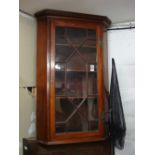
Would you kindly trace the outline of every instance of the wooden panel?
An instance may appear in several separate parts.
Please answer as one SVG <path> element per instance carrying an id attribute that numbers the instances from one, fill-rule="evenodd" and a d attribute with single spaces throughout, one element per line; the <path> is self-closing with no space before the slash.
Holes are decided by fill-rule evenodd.
<path id="1" fill-rule="evenodd" d="M 78 20 L 89 21 L 98 22 L 102 23 L 105 27 L 109 27 L 111 23 L 110 19 L 105 16 L 93 15 L 81 13 L 70 12 L 62 11 L 55 10 L 51 10 L 45 9 L 47 10 L 43 10 L 36 13 L 35 15 L 37 18 L 46 16 L 50 17 L 54 17 L 62 19 L 67 19 L 67 18 L 71 20 L 71 19 L 75 19 L 76 18 Z"/>
<path id="2" fill-rule="evenodd" d="M 98 61 L 98 69 L 97 67 L 98 73 L 98 91 L 99 105 L 98 109 L 99 107 L 98 111 L 99 109 L 99 119 L 100 117 L 99 126 L 102 133 L 101 134 L 104 138 L 105 134 L 104 128 L 102 115 L 104 110 L 104 89 L 103 91 L 104 86 L 103 81 L 104 81 L 103 76 L 103 50 L 102 46 L 103 42 L 103 38 L 102 38 L 103 36 L 102 25 L 98 25 L 97 30 L 97 48 L 98 54 L 97 52 L 98 56 L 97 54 L 98 59 L 97 57 Z"/>
<path id="3" fill-rule="evenodd" d="M 49 121 L 49 110 L 48 112 L 49 106 L 49 95 L 50 87 L 49 89 L 50 75 L 50 65 L 49 46 L 49 33 L 47 27 L 48 21 L 45 17 L 44 19 L 39 19 L 38 21 L 37 34 L 37 136 L 38 140 L 46 140 L 48 139 L 49 125 L 48 127 Z"/>
<path id="4" fill-rule="evenodd" d="M 51 28 L 51 33 L 50 31 L 51 37 L 51 77 L 50 86 L 51 90 L 50 97 L 50 123 L 49 121 L 50 125 L 50 129 L 49 127 L 50 133 L 50 139 L 51 141 L 55 139 L 55 75 L 54 77 L 55 71 L 55 30 L 53 20 L 50 26 Z"/>
<path id="5" fill-rule="evenodd" d="M 95 29 L 97 27 L 98 23 L 91 22 L 87 22 L 79 21 L 75 19 L 69 20 L 71 19 L 56 19 L 55 21 L 54 19 L 54 24 L 60 26 L 67 27 L 80 28 Z"/>
<path id="6" fill-rule="evenodd" d="M 24 139 L 23 142 L 23 149 L 24 155 L 110 155 L 110 141 L 108 139 L 105 141 L 97 142 L 83 143 L 59 145 L 52 145 L 50 146 L 38 144 L 35 140 Z"/>

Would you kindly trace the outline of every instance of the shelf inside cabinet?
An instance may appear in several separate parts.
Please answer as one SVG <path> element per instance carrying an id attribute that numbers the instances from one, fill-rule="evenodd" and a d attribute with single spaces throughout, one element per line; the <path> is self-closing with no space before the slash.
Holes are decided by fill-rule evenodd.
<path id="1" fill-rule="evenodd" d="M 76 73 L 86 73 L 87 72 L 92 73 L 96 73 L 96 71 L 92 71 L 80 70 L 74 70 L 66 69 L 67 74 L 68 73 L 76 72 L 74 73 L 78 72 Z M 56 70 L 56 74 L 57 73 L 61 72 L 59 73 L 64 72 L 66 72 L 63 70 Z"/>
<path id="2" fill-rule="evenodd" d="M 85 98 L 89 99 L 93 99 L 97 98 L 97 95 L 92 95 L 87 97 L 83 96 L 64 96 L 56 95 L 56 98 L 59 99 L 65 99 L 63 98 L 68 99 L 81 99 Z"/>
<path id="3" fill-rule="evenodd" d="M 80 48 L 82 47 L 78 44 L 72 44 L 74 45 L 60 43 L 56 43 L 56 46 L 62 46 L 73 47 Z M 90 45 L 83 45 L 82 48 L 96 48 L 96 46 Z"/>

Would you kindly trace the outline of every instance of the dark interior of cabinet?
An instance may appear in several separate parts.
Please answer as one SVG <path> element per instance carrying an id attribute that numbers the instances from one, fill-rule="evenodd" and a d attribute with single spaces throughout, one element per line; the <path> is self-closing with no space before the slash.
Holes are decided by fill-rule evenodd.
<path id="1" fill-rule="evenodd" d="M 55 98 L 56 104 L 56 133 L 77 132 L 90 132 L 94 131 L 94 132 L 98 130 L 98 103 L 97 80 L 97 66 L 96 43 L 96 30 L 94 29 L 75 28 L 67 27 L 56 27 L 56 44 L 55 61 L 56 59 L 55 66 L 55 88 L 56 100 Z"/>

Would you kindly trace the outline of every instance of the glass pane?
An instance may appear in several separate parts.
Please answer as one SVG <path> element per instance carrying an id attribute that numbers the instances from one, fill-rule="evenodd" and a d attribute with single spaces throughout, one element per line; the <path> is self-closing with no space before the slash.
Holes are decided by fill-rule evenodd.
<path id="1" fill-rule="evenodd" d="M 64 34 L 65 30 L 64 28 L 58 28 L 56 31 L 57 34 L 56 39 L 56 43 L 57 45 L 61 44 L 66 45 L 68 44 L 66 37 L 65 36 L 65 32 Z"/>
<path id="2" fill-rule="evenodd" d="M 55 71 L 56 69 L 55 74 L 55 85 L 56 95 L 65 95 L 65 65 L 63 64 L 57 63 L 55 66 Z"/>
<path id="3" fill-rule="evenodd" d="M 67 71 L 82 71 L 86 72 L 86 63 L 83 59 L 83 58 L 78 55 L 80 54 L 74 53 L 74 55 L 72 55 L 72 56 L 69 60 L 68 58 L 67 67 Z"/>
<path id="4" fill-rule="evenodd" d="M 82 97 L 88 95 L 85 93 L 87 93 L 86 78 L 86 73 L 84 72 L 67 72 L 67 83 L 66 88 L 67 88 L 66 90 L 67 96 L 71 96 Z"/>
<path id="5" fill-rule="evenodd" d="M 85 47 L 96 48 L 96 39 L 95 39 L 89 38 L 91 39 L 87 39 L 84 43 L 84 45 Z"/>
<path id="6" fill-rule="evenodd" d="M 56 112 L 56 133 L 73 132 L 94 132 L 98 130 L 98 105 L 97 98 L 98 94 L 97 93 L 97 70 L 96 68 L 97 64 L 96 41 L 96 31 L 92 29 L 77 28 L 61 27 L 56 27 L 56 51 L 55 55 L 56 59 L 55 70 L 55 76 Z"/>
<path id="7" fill-rule="evenodd" d="M 89 63 L 92 63 L 90 62 L 95 63 L 96 61 L 96 48 L 91 48 L 83 46 L 83 48 L 82 46 L 79 50 L 79 52 L 83 58 L 83 59 Z"/>
<path id="8" fill-rule="evenodd" d="M 80 132 L 96 131 L 98 128 L 98 119 L 97 100 L 96 98 L 92 99 L 86 99 L 66 98 L 56 98 L 56 121 L 57 119 L 56 126 L 56 131 L 57 133 L 68 132 L 77 132 L 82 131 Z"/>
<path id="9" fill-rule="evenodd" d="M 88 29 L 87 34 L 88 32 L 86 40 L 84 41 L 82 45 L 79 49 L 79 51 L 82 56 L 88 63 L 95 62 L 96 62 L 96 31 L 94 30 L 89 30 Z"/>
<path id="10" fill-rule="evenodd" d="M 68 38 L 72 43 L 74 46 L 80 46 L 81 43 L 85 40 L 86 36 L 86 29 L 76 28 L 67 28 L 67 34 Z"/>
<path id="11" fill-rule="evenodd" d="M 96 31 L 92 29 L 88 29 L 87 33 L 88 31 L 88 38 L 91 39 L 96 39 Z"/>
<path id="12" fill-rule="evenodd" d="M 97 130 L 98 128 L 98 109 L 97 102 L 97 98 L 93 98 L 91 99 L 92 98 L 88 99 L 88 106 L 89 104 L 88 108 L 88 112 L 89 126 L 89 130 L 94 131 L 92 130 Z"/>
<path id="13" fill-rule="evenodd" d="M 61 45 L 57 45 L 56 48 L 56 62 L 65 62 L 70 55 L 74 52 L 74 49 L 72 47 Z"/>

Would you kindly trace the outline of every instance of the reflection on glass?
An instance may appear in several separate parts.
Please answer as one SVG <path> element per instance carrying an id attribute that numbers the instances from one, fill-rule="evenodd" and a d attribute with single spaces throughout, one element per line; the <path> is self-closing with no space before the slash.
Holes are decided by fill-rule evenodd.
<path id="1" fill-rule="evenodd" d="M 58 71 L 64 71 L 65 68 L 65 64 L 60 63 L 56 63 L 55 66 L 55 70 Z"/>
<path id="2" fill-rule="evenodd" d="M 55 85 L 56 95 L 65 95 L 65 64 L 57 63 L 55 65 Z"/>

